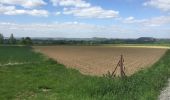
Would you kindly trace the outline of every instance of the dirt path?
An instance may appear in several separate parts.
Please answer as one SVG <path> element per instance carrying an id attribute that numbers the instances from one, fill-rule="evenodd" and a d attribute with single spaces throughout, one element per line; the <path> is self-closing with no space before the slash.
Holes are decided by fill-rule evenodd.
<path id="1" fill-rule="evenodd" d="M 21 65 L 34 63 L 40 63 L 38 62 L 19 62 L 21 63 L 17 62 L 14 62 L 12 63 L 0 64 L 0 66 L 6 66 L 17 65 Z"/>
<path id="2" fill-rule="evenodd" d="M 170 100 L 170 78 L 169 81 L 168 87 L 167 87 L 162 91 L 160 97 L 159 95 L 159 100 Z"/>
<path id="3" fill-rule="evenodd" d="M 15 62 L 17 63 L 12 63 L 0 64 L 0 66 L 4 66 L 15 65 L 22 65 L 27 63 L 19 63 Z"/>

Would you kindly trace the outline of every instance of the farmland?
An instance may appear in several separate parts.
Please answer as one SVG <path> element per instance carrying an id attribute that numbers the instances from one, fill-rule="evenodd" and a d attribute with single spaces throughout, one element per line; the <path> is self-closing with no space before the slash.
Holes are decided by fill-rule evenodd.
<path id="1" fill-rule="evenodd" d="M 0 100 L 155 100 L 157 99 L 161 89 L 166 86 L 167 81 L 170 76 L 170 52 L 168 49 L 166 52 L 160 59 L 160 60 L 153 64 L 152 66 L 139 71 L 124 79 L 117 77 L 115 79 L 111 79 L 103 77 L 85 75 L 81 74 L 78 70 L 67 68 L 64 65 L 60 64 L 53 60 L 39 53 L 34 52 L 31 47 L 7 46 L 0 46 L 0 88 L 1 86 L 0 93 Z"/>
<path id="2" fill-rule="evenodd" d="M 81 73 L 89 75 L 96 75 L 101 76 L 109 71 L 113 71 L 119 60 L 121 54 L 124 55 L 125 63 L 124 63 L 126 67 L 126 72 L 124 72 L 128 75 L 131 75 L 138 71 L 139 70 L 150 67 L 153 64 L 160 59 L 161 56 L 166 52 L 166 48 L 162 48 L 160 47 L 158 48 L 154 47 L 150 48 L 144 47 L 141 48 L 137 47 L 130 47 L 126 46 L 122 47 L 118 46 L 117 47 L 113 46 L 37 46 L 39 47 L 34 47 L 36 51 L 37 51 L 41 52 L 50 57 L 67 66 L 68 67 L 74 68 L 80 71 Z M 119 74 L 118 70 L 117 73 L 118 74 Z"/>

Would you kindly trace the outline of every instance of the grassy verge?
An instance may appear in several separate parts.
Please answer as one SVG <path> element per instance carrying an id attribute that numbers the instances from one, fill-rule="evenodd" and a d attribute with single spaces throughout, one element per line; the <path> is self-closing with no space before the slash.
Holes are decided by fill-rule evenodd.
<path id="1" fill-rule="evenodd" d="M 99 77 L 89 76 L 80 74 L 77 70 L 72 69 L 68 69 L 64 66 L 52 60 L 48 59 L 44 57 L 40 54 L 32 52 L 32 49 L 28 47 L 11 47 L 0 47 L 0 64 L 2 65 L 11 62 L 30 62 L 20 65 L 16 65 L 0 66 L 0 100 L 24 100 L 22 99 L 29 100 L 156 100 L 159 94 L 161 89 L 166 85 L 168 77 L 170 79 L 170 50 L 155 64 L 151 68 L 143 70 L 127 78 L 123 79 L 116 78 L 115 80 Z"/>

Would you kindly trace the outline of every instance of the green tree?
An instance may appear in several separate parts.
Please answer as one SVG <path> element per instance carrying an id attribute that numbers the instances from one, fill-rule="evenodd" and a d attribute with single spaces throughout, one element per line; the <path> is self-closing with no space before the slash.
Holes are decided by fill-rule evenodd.
<path id="1" fill-rule="evenodd" d="M 26 41 L 25 42 L 25 38 L 21 38 L 20 43 L 21 44 L 25 45 Z"/>
<path id="2" fill-rule="evenodd" d="M 0 33 L 0 44 L 3 44 L 4 40 L 4 38 L 3 34 Z"/>
<path id="3" fill-rule="evenodd" d="M 12 44 L 16 44 L 16 40 L 13 34 L 12 33 L 9 39 L 9 43 Z"/>
<path id="4" fill-rule="evenodd" d="M 30 37 L 25 37 L 27 38 L 22 38 L 21 40 L 21 44 L 26 45 L 32 45 L 33 43 Z"/>
<path id="5" fill-rule="evenodd" d="M 25 39 L 26 41 L 27 46 L 28 45 L 32 45 L 33 43 L 30 37 L 26 37 Z"/>

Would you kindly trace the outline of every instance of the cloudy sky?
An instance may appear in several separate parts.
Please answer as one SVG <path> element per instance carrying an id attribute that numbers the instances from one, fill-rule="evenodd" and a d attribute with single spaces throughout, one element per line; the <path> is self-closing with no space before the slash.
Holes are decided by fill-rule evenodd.
<path id="1" fill-rule="evenodd" d="M 27 36 L 34 37 L 51 37 L 82 38 L 96 37 L 117 38 L 130 38 L 147 37 L 166 38 L 170 38 L 170 0 L 0 0 L 0 33 L 3 33 L 6 37 L 13 33 L 17 37 L 23 37 Z"/>

